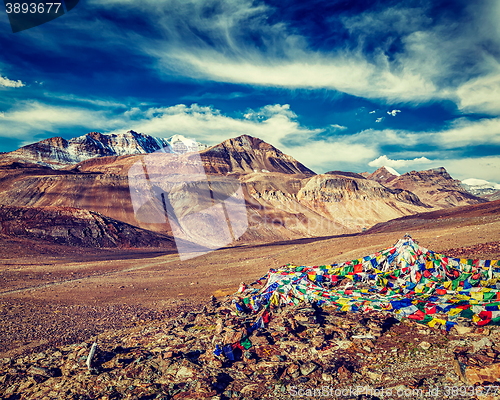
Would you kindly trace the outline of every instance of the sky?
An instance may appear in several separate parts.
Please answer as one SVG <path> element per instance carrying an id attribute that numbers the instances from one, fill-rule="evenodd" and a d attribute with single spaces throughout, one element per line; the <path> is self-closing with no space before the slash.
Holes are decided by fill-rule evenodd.
<path id="1" fill-rule="evenodd" d="M 210 145 L 244 134 L 260 137 L 319 173 L 334 170 L 371 172 L 386 164 L 401 173 L 444 166 L 455 179 L 480 179 L 500 183 L 500 7 L 500 1 L 383 1 L 367 2 L 310 0 L 306 1 L 194 0 L 81 0 L 76 7 L 63 16 L 33 29 L 12 33 L 6 12 L 0 15 L 0 151 L 7 152 L 48 137 L 61 136 L 68 139 L 91 132 L 123 133 L 129 130 L 166 138 L 178 133 Z"/>

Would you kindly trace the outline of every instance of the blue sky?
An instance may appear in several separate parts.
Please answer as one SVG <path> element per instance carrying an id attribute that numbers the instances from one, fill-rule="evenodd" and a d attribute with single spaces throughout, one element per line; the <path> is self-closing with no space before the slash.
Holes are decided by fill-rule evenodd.
<path id="1" fill-rule="evenodd" d="M 262 138 L 319 173 L 331 170 L 372 171 L 385 164 L 401 172 L 444 166 L 457 179 L 477 178 L 500 182 L 500 1 L 311 1 L 187 0 L 178 1 L 83 0 L 68 14 L 43 25 L 13 35 L 4 12 L 0 16 L 0 151 L 8 151 L 54 135 L 70 138 L 93 131 L 120 133 L 131 129 L 155 136 L 181 134 L 211 145 L 243 133 Z"/>

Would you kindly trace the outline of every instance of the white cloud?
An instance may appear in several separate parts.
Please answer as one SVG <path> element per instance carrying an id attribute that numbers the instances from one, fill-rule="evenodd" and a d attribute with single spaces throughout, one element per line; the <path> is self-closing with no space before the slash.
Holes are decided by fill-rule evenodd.
<path id="1" fill-rule="evenodd" d="M 434 138 L 430 137 L 428 139 L 437 144 L 446 148 L 455 148 L 463 146 L 469 146 L 495 144 L 500 145 L 500 118 L 485 118 L 478 120 L 471 120 L 464 118 L 453 121 L 450 128 L 436 133 Z"/>
<path id="2" fill-rule="evenodd" d="M 35 101 L 25 101 L 17 103 L 11 110 L 3 112 L 3 116 L 0 120 L 0 128 L 3 137 L 11 137 L 24 140 L 25 144 L 33 143 L 35 135 L 48 131 L 57 134 L 61 128 L 80 128 L 88 126 L 93 126 L 93 130 L 105 128 L 109 128 L 121 125 L 123 121 L 108 114 L 103 111 L 95 111 L 77 107 L 59 106 L 54 106 Z"/>
<path id="3" fill-rule="evenodd" d="M 463 182 L 461 183 L 467 184 L 465 185 L 480 187 L 486 187 L 484 188 L 490 187 L 494 189 L 500 189 L 500 184 L 499 184 L 495 182 L 491 182 L 483 179 L 469 178 L 461 181 Z"/>
<path id="4" fill-rule="evenodd" d="M 374 157 L 376 153 L 371 146 L 364 143 L 358 143 L 354 137 L 348 136 L 335 140 L 318 140 L 313 138 L 322 133 L 324 129 L 310 129 L 299 124 L 297 117 L 288 104 L 281 104 L 268 105 L 256 110 L 249 109 L 241 118 L 227 116 L 212 107 L 204 107 L 194 104 L 192 106 L 178 105 L 171 107 L 149 109 L 143 112 L 134 110 L 134 119 L 129 122 L 128 128 L 155 136 L 168 137 L 174 134 L 182 134 L 208 144 L 216 144 L 226 139 L 245 134 L 258 137 L 297 159 L 313 170 L 323 170 L 325 165 L 332 160 L 332 154 L 335 154 L 335 161 L 346 162 L 354 160 L 366 161 Z M 347 129 L 339 125 L 334 125 L 334 129 L 341 130 Z M 122 128 L 107 133 L 114 133 L 123 132 Z M 293 144 L 287 144 L 290 138 L 294 139 Z"/>
<path id="5" fill-rule="evenodd" d="M 340 125 L 336 124 L 331 124 L 330 127 L 331 130 L 334 131 L 343 131 L 347 129 L 347 127 L 345 126 Z"/>
<path id="6" fill-rule="evenodd" d="M 454 121 L 446 127 L 441 130 L 427 131 L 417 131 L 384 129 L 380 130 L 370 129 L 359 132 L 360 140 L 375 143 L 379 146 L 386 145 L 400 145 L 403 147 L 411 147 L 422 146 L 423 151 L 426 145 L 431 145 L 440 151 L 449 150 L 481 145 L 500 145 L 500 118 L 485 118 L 476 120 L 472 120 L 467 118 L 461 118 Z"/>
<path id="7" fill-rule="evenodd" d="M 370 111 L 369 114 L 373 114 L 377 111 L 374 110 L 372 111 Z"/>
<path id="8" fill-rule="evenodd" d="M 24 87 L 25 85 L 21 80 L 17 80 L 17 81 L 9 79 L 5 77 L 0 76 L 0 86 L 7 87 L 17 88 L 20 87 Z"/>
<path id="9" fill-rule="evenodd" d="M 147 12 L 156 27 L 163 30 L 164 40 L 151 40 L 138 34 L 133 39 L 138 47 L 158 61 L 158 67 L 166 73 L 187 76 L 197 79 L 275 87 L 317 89 L 332 89 L 362 97 L 387 99 L 391 101 L 403 101 L 420 102 L 440 96 L 434 83 L 421 73 L 420 68 L 410 69 L 406 63 L 390 61 L 382 49 L 376 49 L 375 57 L 366 57 L 360 49 L 327 51 L 314 50 L 309 47 L 307 37 L 300 36 L 284 21 L 270 22 L 274 10 L 271 6 L 247 0 L 200 1 L 196 0 L 159 2 L 146 1 L 137 3 L 126 0 L 116 0 L 104 3 L 91 2 L 102 7 L 130 7 Z M 118 36 L 113 29 L 100 29 L 116 41 Z M 248 40 L 248 36 L 259 37 L 260 44 L 256 45 L 254 40 Z M 127 41 L 132 40 L 129 34 Z"/>
<path id="10" fill-rule="evenodd" d="M 100 99 L 94 98 L 90 98 L 78 96 L 71 94 L 62 94 L 50 92 L 45 92 L 44 96 L 48 98 L 61 100 L 67 102 L 71 102 L 89 104 L 101 107 L 123 107 L 127 106 L 123 103 L 120 103 L 113 100 Z"/>
<path id="11" fill-rule="evenodd" d="M 400 111 L 402 110 L 397 110 L 395 109 L 391 111 L 387 111 L 387 114 L 392 115 L 394 118 L 397 114 L 398 113 L 402 112 Z"/>
<path id="12" fill-rule="evenodd" d="M 130 129 L 155 136 L 164 137 L 180 134 L 208 144 L 216 144 L 229 138 L 245 134 L 258 137 L 295 158 L 317 172 L 323 172 L 334 169 L 351 170 L 362 170 L 367 164 L 373 167 L 388 166 L 402 171 L 406 168 L 422 169 L 443 166 L 458 180 L 472 177 L 496 181 L 500 173 L 500 157 L 459 158 L 455 155 L 465 147 L 477 145 L 500 144 L 500 118 L 489 118 L 473 121 L 466 119 L 460 119 L 442 131 L 425 132 L 384 129 L 380 130 L 369 129 L 355 134 L 345 134 L 345 127 L 335 124 L 319 128 L 311 128 L 301 124 L 298 117 L 288 104 L 272 104 L 230 116 L 213 107 L 194 104 L 190 106 L 179 104 L 169 107 L 148 107 L 143 105 L 130 108 L 117 115 L 108 110 L 96 111 L 74 106 L 54 106 L 33 101 L 18 103 L 11 109 L 0 114 L 0 129 L 3 137 L 11 137 L 22 140 L 27 144 L 34 141 L 35 135 L 51 133 L 55 136 L 62 130 L 71 128 L 75 136 L 96 130 L 108 133 L 121 133 Z M 398 153 L 384 154 L 379 150 L 388 145 L 400 146 Z M 432 153 L 427 150 L 427 146 L 433 148 Z"/>
<path id="13" fill-rule="evenodd" d="M 432 163 L 432 161 L 425 157 L 421 157 L 410 160 L 395 160 L 389 159 L 385 154 L 372 161 L 368 163 L 369 166 L 378 168 L 383 166 L 387 166 L 395 168 L 402 168 L 414 165 L 419 165 Z"/>
<path id="14" fill-rule="evenodd" d="M 384 118 L 385 117 L 379 117 L 381 118 L 377 118 L 375 121 L 376 123 L 380 123 Z"/>
<path id="15" fill-rule="evenodd" d="M 88 7 L 120 8 L 120 12 L 134 12 L 141 17 L 150 18 L 149 22 L 158 32 L 157 38 L 152 39 L 142 32 L 116 26 L 106 20 L 83 21 L 81 25 L 71 27 L 83 32 L 77 45 L 87 46 L 85 33 L 100 31 L 112 49 L 130 48 L 130 43 L 135 43 L 134 50 L 151 56 L 160 72 L 170 76 L 181 76 L 197 79 L 272 87 L 315 89 L 330 89 L 365 98 L 385 100 L 390 103 L 405 102 L 415 104 L 435 100 L 453 100 L 465 111 L 500 114 L 500 106 L 497 94 L 499 71 L 495 66 L 500 37 L 498 1 L 480 1 L 463 8 L 464 17 L 458 20 L 449 18 L 445 12 L 436 16 L 431 2 L 401 3 L 386 7 L 371 7 L 363 13 L 339 18 L 353 41 L 338 49 L 311 48 L 311 38 L 302 35 L 286 21 L 278 18 L 274 8 L 266 3 L 249 0 L 170 0 L 160 1 L 146 0 L 139 2 L 128 0 L 88 0 Z M 64 47 L 53 41 L 43 43 L 49 48 L 64 51 Z M 399 50 L 394 52 L 394 43 Z"/>
<path id="16" fill-rule="evenodd" d="M 496 181 L 500 175 L 500 156 L 491 156 L 487 157 L 454 159 L 435 160 L 435 166 L 444 166 L 453 178 L 460 180 L 469 178 L 471 175 L 477 177 L 490 181 Z"/>
<path id="17" fill-rule="evenodd" d="M 466 112 L 481 112 L 496 115 L 500 114 L 500 65 L 497 64 L 496 70 L 487 75 L 472 79 L 459 86 L 456 92 L 457 102 L 460 108 Z"/>

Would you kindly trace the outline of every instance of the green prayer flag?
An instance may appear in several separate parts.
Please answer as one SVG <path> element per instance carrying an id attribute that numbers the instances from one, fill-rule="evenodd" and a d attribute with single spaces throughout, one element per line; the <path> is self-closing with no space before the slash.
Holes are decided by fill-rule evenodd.
<path id="1" fill-rule="evenodd" d="M 243 338 L 240 342 L 241 346 L 248 350 L 252 345 L 249 339 L 247 338 L 249 337 L 247 337 Z"/>
<path id="2" fill-rule="evenodd" d="M 484 300 L 490 300 L 496 298 L 496 292 L 485 292 L 484 295 Z"/>
<path id="3" fill-rule="evenodd" d="M 461 317 L 469 319 L 473 319 L 472 318 L 474 314 L 471 308 L 469 308 L 467 309 L 462 311 L 460 314 Z"/>

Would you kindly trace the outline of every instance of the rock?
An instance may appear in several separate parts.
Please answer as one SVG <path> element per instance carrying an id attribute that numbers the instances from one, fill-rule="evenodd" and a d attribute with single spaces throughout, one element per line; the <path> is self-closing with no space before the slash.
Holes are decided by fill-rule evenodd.
<path id="1" fill-rule="evenodd" d="M 473 347 L 475 352 L 485 347 L 491 347 L 492 345 L 491 340 L 488 338 L 485 337 L 481 339 L 472 343 Z"/>
<path id="2" fill-rule="evenodd" d="M 287 374 L 291 377 L 295 379 L 299 377 L 300 375 L 300 365 L 299 365 L 295 363 L 289 366 L 287 370 Z"/>
<path id="3" fill-rule="evenodd" d="M 258 346 L 269 345 L 269 341 L 267 337 L 265 335 L 261 335 L 257 336 L 258 335 L 255 335 L 251 337 L 250 340 L 253 346 Z"/>
<path id="4" fill-rule="evenodd" d="M 342 340 L 344 341 L 339 341 L 336 343 L 340 350 L 346 350 L 350 348 L 353 344 L 354 343 L 348 340 Z"/>
<path id="5" fill-rule="evenodd" d="M 221 334 L 224 329 L 224 322 L 222 318 L 219 318 L 216 323 L 216 328 L 215 330 L 216 334 Z"/>
<path id="6" fill-rule="evenodd" d="M 248 395 L 258 390 L 260 385 L 258 384 L 250 384 L 245 386 L 241 389 L 241 393 L 245 395 Z"/>
<path id="7" fill-rule="evenodd" d="M 52 377 L 61 376 L 61 370 L 58 368 L 47 368 L 43 367 L 31 366 L 27 372 L 31 375 L 36 375 L 49 378 Z"/>
<path id="8" fill-rule="evenodd" d="M 224 343 L 232 343 L 239 342 L 245 335 L 246 337 L 246 329 L 242 328 L 236 330 L 228 328 L 225 333 L 224 338 Z"/>
<path id="9" fill-rule="evenodd" d="M 466 384 L 468 384 L 467 378 L 465 376 L 466 365 L 459 361 L 460 360 L 455 359 L 453 362 L 453 368 L 455 373 L 459 378 L 460 380 Z"/>
<path id="10" fill-rule="evenodd" d="M 382 376 L 382 375 L 368 370 L 365 374 L 372 380 L 379 381 L 381 380 Z"/>
<path id="11" fill-rule="evenodd" d="M 485 382 L 492 383 L 500 381 L 500 363 L 496 363 L 485 367 L 466 367 L 465 372 L 466 384 L 472 385 L 481 384 Z"/>
<path id="12" fill-rule="evenodd" d="M 473 331 L 473 327 L 455 325 L 454 328 L 459 335 L 465 335 L 470 333 Z"/>
<path id="13" fill-rule="evenodd" d="M 177 372 L 175 377 L 176 377 L 177 380 L 183 380 L 187 378 L 193 378 L 191 377 L 195 376 L 195 371 L 192 369 L 185 366 L 181 366 Z"/>
<path id="14" fill-rule="evenodd" d="M 425 341 L 421 341 L 423 342 L 419 343 L 419 347 L 423 349 L 424 350 L 428 350 L 431 346 L 431 344 Z"/>
<path id="15" fill-rule="evenodd" d="M 307 362 L 300 367 L 300 371 L 302 374 L 302 375 L 306 376 L 315 371 L 318 367 L 315 363 L 311 362 Z"/>

